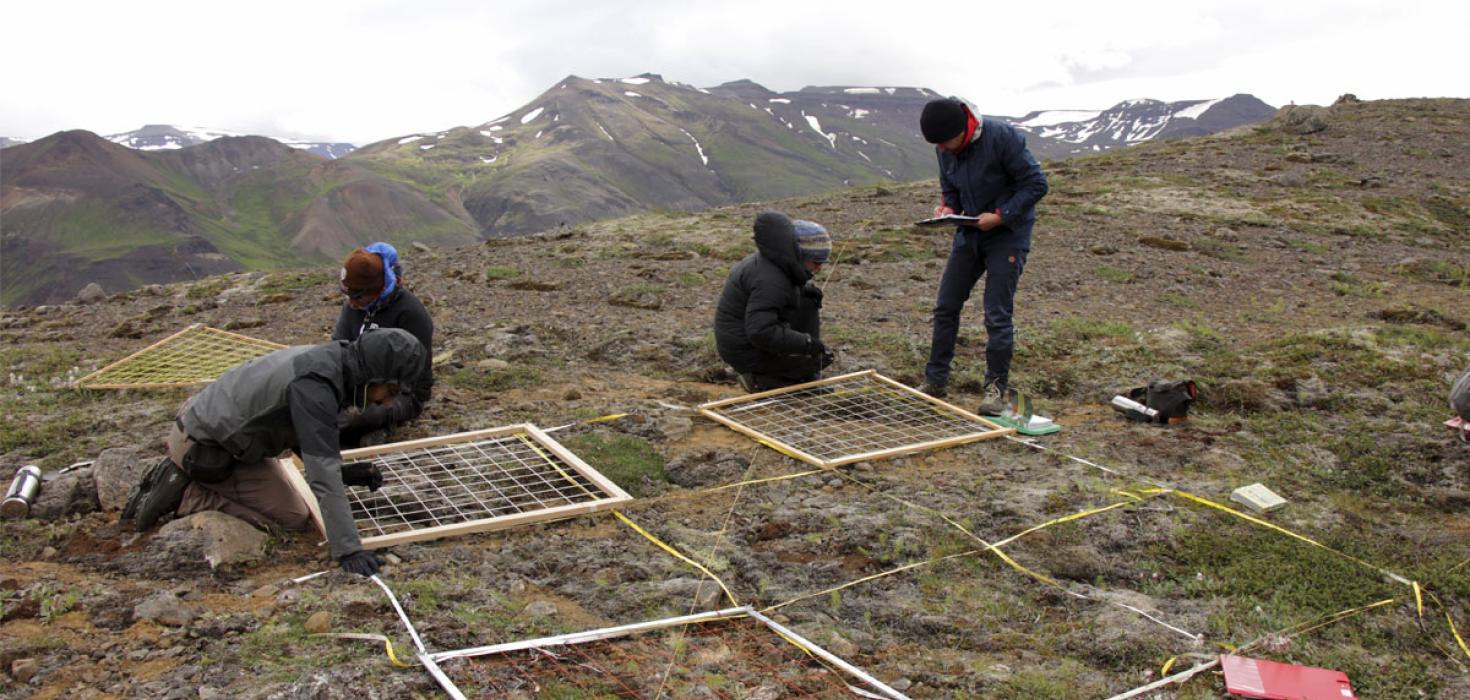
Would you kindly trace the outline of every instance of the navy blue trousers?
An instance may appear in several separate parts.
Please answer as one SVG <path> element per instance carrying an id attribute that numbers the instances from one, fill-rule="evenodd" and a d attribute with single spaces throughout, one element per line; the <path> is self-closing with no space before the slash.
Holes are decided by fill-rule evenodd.
<path id="1" fill-rule="evenodd" d="M 945 386 L 949 381 L 961 314 L 977 282 L 984 276 L 985 284 L 982 297 L 985 327 L 987 331 L 985 381 L 1007 385 L 1014 345 L 1013 313 L 1015 292 L 1024 267 L 1027 251 L 1013 248 L 986 249 L 980 245 L 987 233 L 976 230 L 965 230 L 957 233 L 940 284 L 933 316 L 933 332 L 930 357 L 925 370 L 925 380 L 932 385 Z"/>

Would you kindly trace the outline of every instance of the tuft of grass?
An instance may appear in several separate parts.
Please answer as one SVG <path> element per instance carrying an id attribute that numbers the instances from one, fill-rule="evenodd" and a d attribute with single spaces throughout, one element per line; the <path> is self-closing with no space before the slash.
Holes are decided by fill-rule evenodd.
<path id="1" fill-rule="evenodd" d="M 517 268 L 510 266 L 496 265 L 488 267 L 485 271 L 485 278 L 487 281 L 511 279 L 519 277 L 521 273 Z"/>
<path id="2" fill-rule="evenodd" d="M 1124 270 L 1108 266 L 1101 266 L 1095 270 L 1098 277 L 1106 281 L 1117 283 L 1132 283 L 1136 278 L 1136 274 L 1131 271 Z"/>
<path id="3" fill-rule="evenodd" d="M 599 431 L 571 436 L 561 441 L 572 451 L 630 494 L 639 497 L 655 494 L 667 484 L 667 477 L 664 471 L 665 461 L 646 440 L 632 435 Z"/>

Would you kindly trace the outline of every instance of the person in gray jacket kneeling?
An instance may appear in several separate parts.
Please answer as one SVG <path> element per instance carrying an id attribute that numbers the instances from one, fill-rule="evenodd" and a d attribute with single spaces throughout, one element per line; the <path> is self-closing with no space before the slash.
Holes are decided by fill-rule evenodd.
<path id="1" fill-rule="evenodd" d="M 285 469 L 293 468 L 275 458 L 289 449 L 303 458 L 307 480 L 318 502 L 332 556 L 348 571 L 366 576 L 378 573 L 377 557 L 362 548 L 345 494 L 345 485 L 379 487 L 383 478 L 372 463 L 341 464 L 338 413 L 351 405 L 388 404 L 420 375 L 428 353 L 412 335 L 396 328 L 368 332 L 357 340 L 284 348 L 231 369 L 181 406 L 167 438 L 168 456 L 148 471 L 132 493 L 121 515 L 141 532 L 152 528 L 163 517 L 218 509 L 269 531 L 301 531 L 312 525 L 307 505 L 288 483 Z"/>

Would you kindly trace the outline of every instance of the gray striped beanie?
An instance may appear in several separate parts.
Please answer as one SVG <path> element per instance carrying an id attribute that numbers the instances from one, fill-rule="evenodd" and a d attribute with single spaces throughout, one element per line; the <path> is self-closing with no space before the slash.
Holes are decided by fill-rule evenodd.
<path id="1" fill-rule="evenodd" d="M 794 224 L 800 257 L 804 260 L 810 260 L 819 264 L 826 264 L 831 257 L 832 241 L 831 237 L 825 228 L 815 222 L 804 220 L 794 220 Z"/>

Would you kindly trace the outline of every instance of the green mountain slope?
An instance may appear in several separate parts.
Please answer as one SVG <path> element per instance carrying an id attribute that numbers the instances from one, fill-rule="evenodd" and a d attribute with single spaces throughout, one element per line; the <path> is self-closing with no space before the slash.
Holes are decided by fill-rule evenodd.
<path id="1" fill-rule="evenodd" d="M 326 261 L 370 240 L 453 244 L 477 238 L 468 214 L 454 202 L 437 203 L 418 191 L 356 165 L 327 160 L 262 137 L 226 138 L 175 151 L 149 153 L 130 150 L 85 131 L 69 131 L 5 150 L 0 190 L 0 304 L 41 303 L 68 299 L 89 281 L 110 292 L 240 269 L 270 269 Z"/>
<path id="2" fill-rule="evenodd" d="M 512 114 L 482 125 L 389 140 L 365 146 L 344 159 L 440 193 L 456 193 L 486 236 L 512 235 L 656 208 L 694 210 L 716 205 L 829 191 L 853 185 L 912 180 L 932 174 L 932 149 L 914 135 L 913 118 L 931 92 L 908 88 L 874 94 L 815 88 L 780 96 L 745 80 L 709 91 L 647 75 L 622 80 L 594 80 L 571 76 Z"/>

